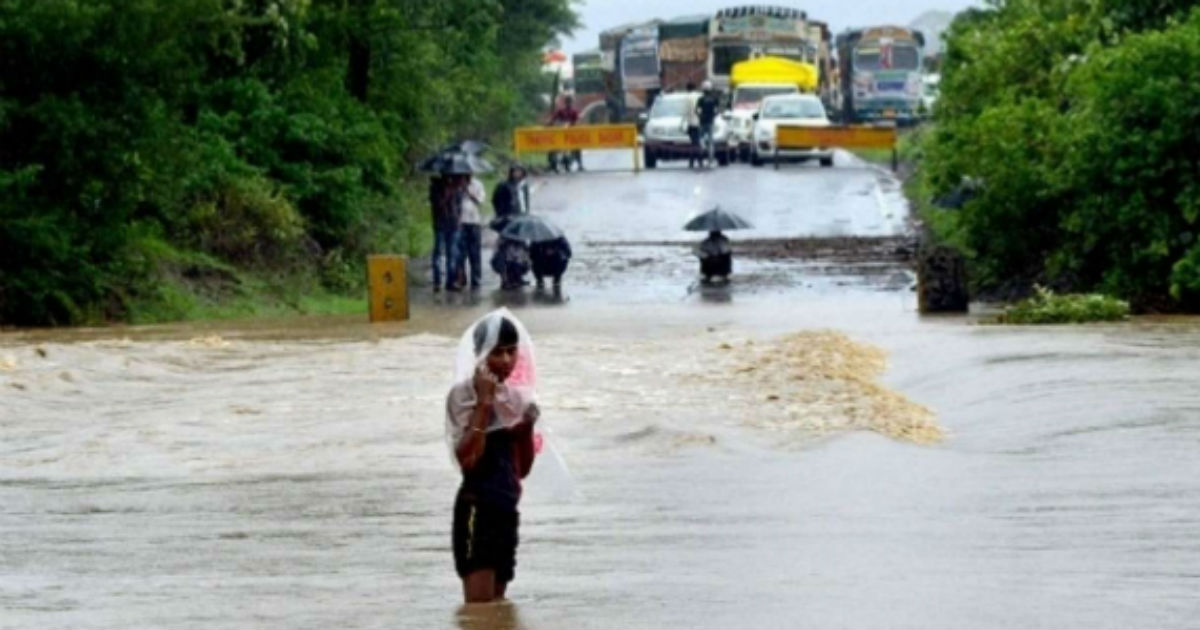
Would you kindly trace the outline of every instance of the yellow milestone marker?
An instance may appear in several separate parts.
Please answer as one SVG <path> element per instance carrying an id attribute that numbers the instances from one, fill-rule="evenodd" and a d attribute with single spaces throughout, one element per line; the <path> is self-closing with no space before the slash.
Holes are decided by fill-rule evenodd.
<path id="1" fill-rule="evenodd" d="M 406 268 L 407 259 L 403 256 L 387 255 L 373 255 L 368 257 L 368 282 L 370 322 L 403 321 L 409 319 L 408 290 Z"/>

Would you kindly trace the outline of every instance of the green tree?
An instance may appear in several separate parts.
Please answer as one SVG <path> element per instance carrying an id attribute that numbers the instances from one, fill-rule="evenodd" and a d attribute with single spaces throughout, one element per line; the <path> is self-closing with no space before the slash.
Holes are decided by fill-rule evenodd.
<path id="1" fill-rule="evenodd" d="M 1186 15 L 1187 3 L 1155 2 L 1121 3 L 1104 0 L 1006 0 L 961 15 L 950 30 L 935 132 L 924 135 L 921 189 L 940 196 L 969 178 L 982 184 L 982 192 L 960 211 L 932 222 L 967 248 L 977 286 L 985 290 L 1044 285 L 1068 291 L 1105 291 L 1143 308 L 1196 308 L 1197 270 L 1197 155 L 1192 137 L 1200 116 L 1200 97 L 1193 85 L 1200 66 L 1196 37 L 1200 32 L 1200 14 Z"/>
<path id="2" fill-rule="evenodd" d="M 416 247 L 408 236 L 428 218 L 410 164 L 425 152 L 456 136 L 499 136 L 535 115 L 533 88 L 543 44 L 576 24 L 569 0 L 450 0 L 434 3 L 405 0 L 0 0 L 0 323 L 57 324 L 127 317 L 140 303 L 174 300 L 172 284 L 213 276 L 236 283 L 237 271 L 318 277 L 337 289 L 359 283 L 362 254 L 372 250 Z"/>

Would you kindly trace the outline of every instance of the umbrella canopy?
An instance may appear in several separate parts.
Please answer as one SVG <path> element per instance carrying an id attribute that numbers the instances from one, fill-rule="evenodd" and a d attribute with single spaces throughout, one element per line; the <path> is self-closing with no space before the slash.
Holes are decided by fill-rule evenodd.
<path id="1" fill-rule="evenodd" d="M 424 160 L 418 167 L 418 171 L 425 173 L 451 175 L 464 174 L 487 173 L 495 170 L 490 162 L 476 154 L 461 152 L 442 152 Z"/>
<path id="2" fill-rule="evenodd" d="M 715 231 L 725 231 L 743 229 L 748 229 L 753 227 L 749 222 L 739 216 L 715 206 L 714 208 L 691 219 L 683 228 L 688 231 L 700 231 L 704 232 Z"/>
<path id="3" fill-rule="evenodd" d="M 474 140 L 464 140 L 443 147 L 440 153 L 461 153 L 477 155 L 491 149 L 485 142 Z"/>
<path id="4" fill-rule="evenodd" d="M 563 237 L 564 234 L 562 230 L 546 219 L 537 215 L 525 214 L 512 218 L 499 234 L 503 237 L 515 240 L 528 241 L 536 243 L 550 241 Z"/>

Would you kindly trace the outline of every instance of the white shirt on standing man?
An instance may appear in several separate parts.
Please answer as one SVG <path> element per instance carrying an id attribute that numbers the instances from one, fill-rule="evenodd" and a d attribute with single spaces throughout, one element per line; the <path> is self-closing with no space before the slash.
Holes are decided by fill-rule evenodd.
<path id="1" fill-rule="evenodd" d="M 462 202 L 461 223 L 478 225 L 482 223 L 482 207 L 485 197 L 485 190 L 483 185 L 477 177 L 472 176 L 466 189 Z"/>

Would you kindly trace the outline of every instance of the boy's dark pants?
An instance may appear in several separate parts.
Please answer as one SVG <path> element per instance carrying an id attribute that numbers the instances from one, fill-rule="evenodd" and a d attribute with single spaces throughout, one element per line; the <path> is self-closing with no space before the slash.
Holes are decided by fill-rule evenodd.
<path id="1" fill-rule="evenodd" d="M 509 582 L 514 578 L 518 543 L 519 512 L 493 507 L 466 492 L 460 491 L 455 503 L 452 533 L 452 543 L 457 574 L 463 578 L 476 571 L 489 569 L 495 571 L 496 581 L 503 583 Z"/>

